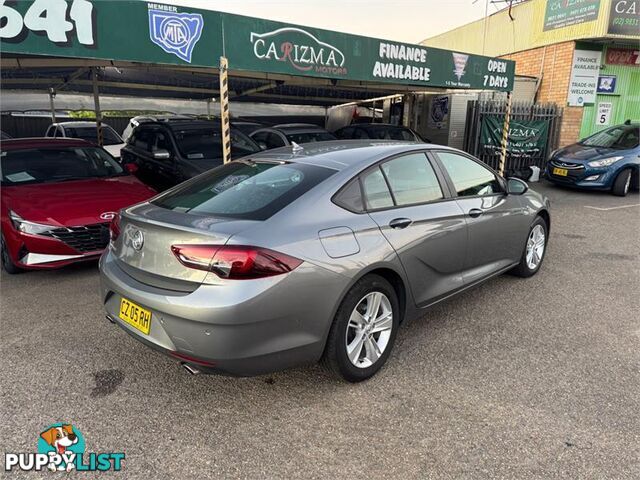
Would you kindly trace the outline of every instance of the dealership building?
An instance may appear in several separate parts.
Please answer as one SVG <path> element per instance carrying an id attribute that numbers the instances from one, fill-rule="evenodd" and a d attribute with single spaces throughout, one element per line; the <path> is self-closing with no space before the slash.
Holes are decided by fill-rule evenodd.
<path id="1" fill-rule="evenodd" d="M 564 108 L 560 133 L 560 145 L 572 143 L 599 130 L 629 120 L 640 121 L 640 0 L 528 0 L 519 2 L 514 1 L 511 6 L 485 18 L 424 40 L 422 45 L 510 59 L 516 61 L 516 75 L 531 78 L 532 99 L 537 102 L 553 102 Z"/>

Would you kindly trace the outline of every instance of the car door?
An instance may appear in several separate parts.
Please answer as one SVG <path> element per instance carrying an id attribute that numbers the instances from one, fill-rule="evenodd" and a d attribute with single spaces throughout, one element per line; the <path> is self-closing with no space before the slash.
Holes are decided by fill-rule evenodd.
<path id="1" fill-rule="evenodd" d="M 518 195 L 507 195 L 504 180 L 478 160 L 454 151 L 437 151 L 436 155 L 441 168 L 446 173 L 450 189 L 456 193 L 456 200 L 466 217 L 468 228 L 468 246 L 465 258 L 464 279 L 466 284 L 474 283 L 515 263 L 519 260 L 524 248 L 524 233 L 528 228 L 528 217 Z"/>
<path id="2" fill-rule="evenodd" d="M 174 148 L 167 133 L 160 127 L 156 127 L 151 129 L 149 137 L 149 149 L 148 164 L 153 173 L 157 189 L 161 191 L 169 188 L 179 183 L 184 180 L 184 172 L 177 163 Z"/>
<path id="3" fill-rule="evenodd" d="M 140 126 L 135 128 L 125 147 L 122 152 L 122 160 L 123 164 L 130 163 L 135 163 L 138 168 L 136 175 L 143 182 L 155 188 L 158 188 L 159 181 L 155 166 L 151 161 L 151 145 L 153 141 L 153 129 L 149 126 Z"/>
<path id="4" fill-rule="evenodd" d="M 414 152 L 395 157 L 364 172 L 360 179 L 366 208 L 398 255 L 409 280 L 411 290 L 418 306 L 425 306 L 463 287 L 462 273 L 467 239 L 466 224 L 463 213 L 456 201 L 451 198 L 442 174 L 436 170 L 424 152 Z"/>

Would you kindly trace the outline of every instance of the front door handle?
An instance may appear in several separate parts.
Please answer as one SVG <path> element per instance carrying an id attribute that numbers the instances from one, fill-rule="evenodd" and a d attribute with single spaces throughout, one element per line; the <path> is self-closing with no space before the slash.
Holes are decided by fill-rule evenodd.
<path id="1" fill-rule="evenodd" d="M 474 208 L 469 211 L 469 216 L 473 218 L 476 218 L 482 215 L 483 214 L 483 210 L 475 208 Z"/>
<path id="2" fill-rule="evenodd" d="M 412 220 L 408 218 L 398 218 L 391 220 L 389 224 L 390 227 L 396 229 L 403 229 L 409 226 L 412 222 Z"/>

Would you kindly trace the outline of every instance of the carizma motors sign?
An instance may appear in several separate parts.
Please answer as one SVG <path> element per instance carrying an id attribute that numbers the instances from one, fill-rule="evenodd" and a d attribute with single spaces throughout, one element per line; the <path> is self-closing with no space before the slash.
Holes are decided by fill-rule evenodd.
<path id="1" fill-rule="evenodd" d="M 256 58 L 263 61 L 277 61 L 286 63 L 292 68 L 301 72 L 321 74 L 342 75 L 347 75 L 347 69 L 345 65 L 345 57 L 341 50 L 331 44 L 321 41 L 310 33 L 302 29 L 293 27 L 286 27 L 265 33 L 250 32 L 250 40 L 253 45 L 253 52 Z"/>

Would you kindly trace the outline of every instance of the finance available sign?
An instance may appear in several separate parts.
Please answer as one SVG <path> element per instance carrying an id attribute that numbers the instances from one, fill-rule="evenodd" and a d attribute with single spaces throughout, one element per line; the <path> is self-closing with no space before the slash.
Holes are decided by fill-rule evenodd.
<path id="1" fill-rule="evenodd" d="M 601 61 L 601 51 L 583 50 L 575 49 L 574 54 L 568 96 L 568 105 L 581 107 L 585 104 L 593 104 L 595 100 Z"/>

